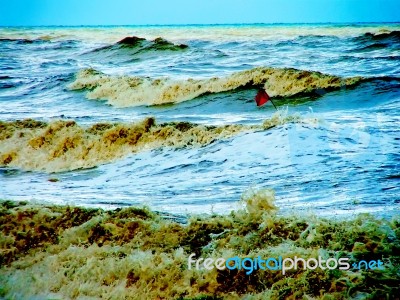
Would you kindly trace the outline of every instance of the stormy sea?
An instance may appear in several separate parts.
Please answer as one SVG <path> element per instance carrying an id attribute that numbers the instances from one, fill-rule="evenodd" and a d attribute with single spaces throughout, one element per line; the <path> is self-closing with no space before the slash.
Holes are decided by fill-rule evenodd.
<path id="1" fill-rule="evenodd" d="M 308 273 L 298 277 L 309 285 L 309 289 L 287 288 L 287 277 L 251 277 L 214 271 L 201 275 L 172 275 L 164 269 L 155 277 L 165 279 L 165 286 L 144 276 L 152 267 L 138 263 L 140 256 L 147 261 L 168 257 L 181 266 L 189 253 L 205 254 L 211 241 L 217 240 L 213 254 L 222 249 L 240 249 L 248 244 L 255 248 L 241 251 L 246 255 L 267 241 L 260 232 L 269 226 L 283 233 L 275 243 L 292 255 L 289 240 L 311 255 L 317 247 L 360 255 L 374 255 L 371 259 L 393 256 L 392 265 L 399 262 L 400 153 L 400 24 L 274 24 L 90 27 L 0 27 L 0 178 L 2 263 L 8 267 L 0 270 L 0 296 L 19 299 L 36 295 L 62 299 L 89 296 L 110 299 L 134 298 L 163 299 L 213 295 L 239 297 L 250 294 L 261 299 L 294 297 L 301 295 L 322 296 L 321 286 L 335 297 L 351 297 L 396 295 L 400 275 L 389 268 L 391 281 L 369 291 L 366 277 L 337 281 L 334 287 L 321 285 L 323 274 L 313 283 Z M 189 289 L 169 287 L 170 282 L 191 282 L 190 276 L 196 276 L 197 283 Z M 259 90 L 266 90 L 271 100 L 258 107 L 254 99 Z M 104 255 L 110 259 L 109 263 L 88 265 L 90 258 Z M 132 233 L 140 230 L 153 239 L 147 244 Z M 125 246 L 142 243 L 140 255 Z M 153 246 L 164 237 L 176 244 Z M 203 234 L 195 246 L 188 235 Z M 129 217 L 139 221 L 135 228 L 127 226 Z M 252 218 L 236 215 L 246 210 Z M 234 244 L 234 233 L 242 245 Z M 95 275 L 89 269 L 101 267 Z M 245 233 L 237 223 L 249 228 Z M 273 227 L 267 219 L 282 226 Z M 327 240 L 336 238 L 335 243 L 327 244 Z M 98 286 L 90 278 L 102 281 Z M 132 232 L 128 239 L 122 232 Z"/>

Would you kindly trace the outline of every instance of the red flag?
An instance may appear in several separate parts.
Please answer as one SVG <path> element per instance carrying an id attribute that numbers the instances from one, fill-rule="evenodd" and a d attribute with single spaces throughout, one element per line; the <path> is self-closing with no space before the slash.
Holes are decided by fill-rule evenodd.
<path id="1" fill-rule="evenodd" d="M 257 104 L 257 106 L 261 106 L 268 102 L 269 98 L 269 96 L 266 92 L 265 90 L 259 90 L 256 96 L 255 95 L 255 100 Z"/>

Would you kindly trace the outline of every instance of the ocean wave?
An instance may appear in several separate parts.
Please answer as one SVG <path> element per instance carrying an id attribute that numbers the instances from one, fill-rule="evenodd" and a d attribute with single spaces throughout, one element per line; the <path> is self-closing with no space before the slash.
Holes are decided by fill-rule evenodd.
<path id="1" fill-rule="evenodd" d="M 73 40 L 64 40 L 62 41 L 51 41 L 47 46 L 45 49 L 54 50 L 61 50 L 74 49 L 78 47 L 80 43 L 79 41 Z"/>
<path id="2" fill-rule="evenodd" d="M 134 124 L 108 123 L 98 123 L 88 127 L 79 126 L 75 121 L 53 121 L 49 123 L 30 119 L 20 121 L 0 122 L 0 166 L 16 167 L 28 170 L 51 172 L 57 172 L 94 167 L 126 156 L 131 153 L 165 147 L 179 148 L 186 147 L 201 147 L 222 139 L 228 138 L 245 131 L 265 130 L 282 124 L 294 122 L 315 122 L 315 119 L 303 118 L 297 115 L 289 115 L 284 111 L 279 111 L 261 125 L 236 125 L 208 126 L 187 122 L 171 122 L 157 125 L 154 118 L 149 118 Z"/>
<path id="3" fill-rule="evenodd" d="M 354 54 L 353 53 L 346 55 L 342 55 L 339 57 L 334 57 L 330 59 L 331 64 L 332 63 L 343 62 L 354 62 L 356 63 L 362 61 L 368 61 L 375 62 L 378 60 L 382 61 L 382 63 L 386 61 L 399 61 L 400 59 L 400 55 L 396 55 L 380 56 L 364 54 L 364 55 L 357 53 Z M 361 81 L 369 81 L 373 80 L 387 77 L 389 80 L 392 76 L 385 76 L 383 77 L 379 77 L 365 78 Z M 359 52 L 357 51 L 350 51 L 353 52 Z"/>
<path id="4" fill-rule="evenodd" d="M 358 51 L 369 51 L 380 50 L 386 48 L 387 48 L 387 44 L 383 43 L 374 43 L 369 45 L 363 46 L 362 47 L 355 49 Z"/>
<path id="5" fill-rule="evenodd" d="M 400 42 L 400 31 L 392 31 L 390 32 L 366 33 L 353 39 L 360 45 L 355 51 L 368 51 L 379 50 L 390 47 L 398 46 Z"/>
<path id="6" fill-rule="evenodd" d="M 72 36 L 69 34 L 57 34 L 53 33 L 44 35 L 30 34 L 23 30 L 20 35 L 15 36 L 14 34 L 10 36 L 11 35 L 2 35 L 0 38 L 0 43 L 3 42 L 9 42 L 23 44 L 40 43 L 44 42 L 61 41 L 74 41 L 76 42 L 80 40 L 71 39 Z"/>
<path id="7" fill-rule="evenodd" d="M 66 37 L 64 36 L 59 36 L 55 37 L 47 36 L 39 36 L 41 37 L 29 38 L 24 38 L 20 37 L 12 38 L 6 37 L 8 38 L 0 38 L 0 43 L 8 43 L 27 44 L 40 43 L 56 41 L 65 42 L 78 42 L 75 40 L 61 40 L 61 37 Z"/>
<path id="8" fill-rule="evenodd" d="M 172 50 L 174 51 L 188 48 L 188 45 L 182 44 L 175 44 L 168 41 L 160 37 L 157 38 L 151 41 L 149 41 L 143 38 L 139 38 L 134 36 L 132 37 L 127 37 L 117 42 L 117 44 L 126 47 L 136 47 L 138 44 L 143 47 L 143 45 L 146 49 L 157 50 Z"/>
<path id="9" fill-rule="evenodd" d="M 185 51 L 188 46 L 184 44 L 175 44 L 159 37 L 153 40 L 149 40 L 134 36 L 126 37 L 116 43 L 98 48 L 82 54 L 83 57 L 93 60 L 98 60 L 104 63 L 119 64 L 135 62 L 142 59 L 146 59 L 161 55 L 166 55 L 182 51 Z"/>
<path id="10" fill-rule="evenodd" d="M 145 105 L 149 106 L 176 103 L 190 100 L 205 94 L 225 92 L 241 88 L 264 88 L 271 97 L 289 97 L 300 95 L 312 94 L 322 89 L 331 90 L 346 86 L 352 86 L 362 81 L 362 77 L 343 78 L 318 72 L 306 71 L 288 68 L 273 68 L 260 67 L 239 72 L 221 78 L 199 79 L 175 80 L 167 78 L 154 79 L 147 77 L 110 76 L 93 69 L 84 69 L 77 73 L 75 81 L 67 87 L 71 90 L 79 90 L 86 89 L 90 90 L 87 94 L 88 99 L 106 100 L 109 104 L 119 107 L 140 106 Z"/>
<path id="11" fill-rule="evenodd" d="M 400 42 L 400 31 L 386 31 L 382 32 L 372 33 L 368 32 L 356 38 L 356 39 L 364 41 L 366 40 L 381 41 L 395 41 Z"/>
<path id="12" fill-rule="evenodd" d="M 218 127 L 205 126 L 189 123 L 172 123 L 156 125 L 154 118 L 148 118 L 141 122 L 134 124 L 123 124 L 99 123 L 87 128 L 80 126 L 73 121 L 55 121 L 48 123 L 32 120 L 18 121 L 6 123 L 0 123 L 0 165 L 18 167 L 28 170 L 40 170 L 48 172 L 55 172 L 93 167 L 125 156 L 130 153 L 139 151 L 143 149 L 152 149 L 164 146 L 176 147 L 195 146 L 201 146 L 209 144 L 218 139 L 228 137 L 249 128 L 238 125 L 230 125 Z"/>
<path id="13" fill-rule="evenodd" d="M 18 85 L 10 80 L 13 80 L 13 77 L 7 76 L 1 76 L 0 74 L 0 89 L 4 89 L 13 88 L 17 86 Z"/>
<path id="14" fill-rule="evenodd" d="M 391 220 L 379 219 L 365 213 L 347 219 L 335 217 L 328 219 L 305 213 L 294 208 L 291 214 L 278 213 L 279 209 L 273 189 L 253 189 L 244 192 L 236 210 L 225 211 L 223 215 L 214 210 L 212 214 L 200 215 L 194 211 L 186 216 L 167 214 L 141 207 L 128 207 L 108 210 L 71 206 L 76 200 L 72 198 L 66 206 L 35 203 L 0 201 L 0 261 L 3 266 L 0 270 L 0 282 L 4 299 L 218 299 L 395 299 L 399 295 L 400 221 L 398 216 Z M 244 266 L 245 258 L 252 263 L 245 268 L 231 270 L 205 267 L 200 257 L 210 259 L 212 264 L 217 258 L 227 259 L 231 257 L 241 258 Z M 257 269 L 256 257 L 271 267 L 278 257 L 292 263 L 286 273 Z M 349 268 L 342 270 L 327 263 L 340 257 L 348 261 Z M 312 271 L 293 261 L 305 259 L 317 268 L 316 257 L 321 267 Z M 202 265 L 201 270 L 188 262 L 189 257 Z M 379 267 L 378 261 L 383 262 L 383 267 Z M 349 203 L 356 200 L 345 198 Z"/>
<path id="15" fill-rule="evenodd" d="M 18 84 L 6 82 L 1 82 L 0 80 L 0 89 L 9 89 L 14 88 L 18 86 Z"/>
<path id="16" fill-rule="evenodd" d="M 18 38 L 14 39 L 6 38 L 0 38 L 0 43 L 7 43 L 24 44 L 28 44 L 41 43 L 46 42 L 46 40 L 38 39 L 24 39 Z"/>
<path id="17" fill-rule="evenodd" d="M 0 38 L 0 45 L 3 44 L 12 47 L 16 46 L 19 48 L 24 47 L 30 45 L 37 47 L 41 50 L 64 50 L 73 49 L 77 48 L 80 42 L 76 40 L 59 40 L 53 39 L 40 38 L 42 37 L 34 39 L 20 39 Z"/>
<path id="18" fill-rule="evenodd" d="M 160 37 L 153 40 L 147 40 L 147 39 L 134 36 L 129 36 L 131 37 L 126 37 L 114 44 L 109 46 L 105 46 L 94 50 L 89 53 L 105 52 L 127 50 L 131 51 L 133 53 L 138 52 L 159 51 L 166 50 L 175 51 L 179 51 L 188 48 L 188 46 L 184 44 L 175 44 L 168 41 Z"/>

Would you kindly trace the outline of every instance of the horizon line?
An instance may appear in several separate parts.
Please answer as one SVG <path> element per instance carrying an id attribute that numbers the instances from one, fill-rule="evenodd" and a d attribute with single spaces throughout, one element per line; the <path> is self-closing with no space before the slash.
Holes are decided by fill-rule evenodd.
<path id="1" fill-rule="evenodd" d="M 199 26 L 227 26 L 240 25 L 244 26 L 249 25 L 327 25 L 331 24 L 340 25 L 370 24 L 400 24 L 400 21 L 364 21 L 360 22 L 354 21 L 349 22 L 270 22 L 238 23 L 194 23 L 160 24 L 104 24 L 100 24 L 62 25 L 0 25 L 0 27 L 45 27 L 168 27 Z"/>

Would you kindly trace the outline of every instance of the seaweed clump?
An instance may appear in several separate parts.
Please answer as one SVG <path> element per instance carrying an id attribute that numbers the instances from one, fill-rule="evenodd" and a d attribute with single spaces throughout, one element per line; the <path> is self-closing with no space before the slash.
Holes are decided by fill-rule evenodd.
<path id="1" fill-rule="evenodd" d="M 400 275 L 398 271 L 400 260 L 400 220 L 377 219 L 369 215 L 360 215 L 350 220 L 333 220 L 316 217 L 283 216 L 276 213 L 278 209 L 274 203 L 274 192 L 270 190 L 252 190 L 242 195 L 242 208 L 227 215 L 191 216 L 183 223 L 172 221 L 149 209 L 131 207 L 108 211 L 58 206 L 44 206 L 2 202 L 0 209 L 0 218 L 2 265 L 0 269 L 0 283 L 2 296 L 7 298 L 48 297 L 74 298 L 87 297 L 110 299 L 244 299 L 346 299 L 353 298 L 374 299 L 393 299 L 400 294 Z M 188 257 L 192 254 L 197 258 L 263 257 L 304 258 L 324 257 L 348 258 L 350 263 L 366 260 L 381 260 L 384 267 L 380 269 L 361 268 L 305 270 L 301 268 L 288 270 L 284 275 L 281 271 L 259 270 L 247 274 L 245 269 L 216 269 L 196 268 L 188 263 Z"/>

